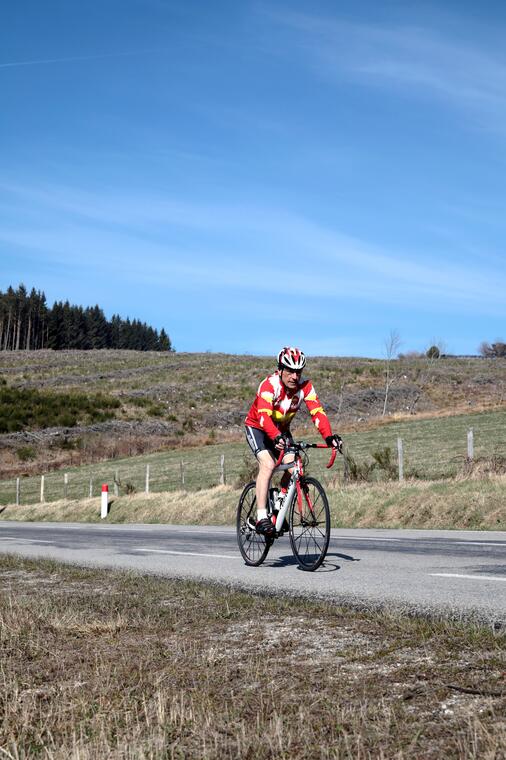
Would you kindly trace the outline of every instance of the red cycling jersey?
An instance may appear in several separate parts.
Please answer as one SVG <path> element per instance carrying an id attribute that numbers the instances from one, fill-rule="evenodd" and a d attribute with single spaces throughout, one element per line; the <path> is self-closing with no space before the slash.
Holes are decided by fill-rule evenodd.
<path id="1" fill-rule="evenodd" d="M 259 386 L 255 400 L 252 405 L 245 420 L 245 425 L 262 430 L 273 440 L 288 429 L 291 421 L 304 400 L 313 422 L 324 439 L 332 434 L 331 426 L 310 380 L 300 379 L 296 390 L 289 392 L 282 382 L 279 370 L 265 379 Z"/>

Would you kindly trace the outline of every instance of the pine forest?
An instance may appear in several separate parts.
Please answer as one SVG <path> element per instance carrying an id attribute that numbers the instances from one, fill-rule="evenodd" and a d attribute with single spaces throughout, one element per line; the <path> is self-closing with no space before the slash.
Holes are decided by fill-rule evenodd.
<path id="1" fill-rule="evenodd" d="M 142 351 L 173 351 L 171 340 L 163 328 L 159 331 L 136 319 L 122 318 L 116 314 L 108 321 L 99 305 L 86 307 L 71 305 L 68 300 L 55 302 L 52 307 L 48 307 L 44 292 L 32 289 L 30 294 L 22 283 L 15 291 L 11 286 L 5 293 L 0 290 L 0 350 L 79 349 L 128 349 Z"/>

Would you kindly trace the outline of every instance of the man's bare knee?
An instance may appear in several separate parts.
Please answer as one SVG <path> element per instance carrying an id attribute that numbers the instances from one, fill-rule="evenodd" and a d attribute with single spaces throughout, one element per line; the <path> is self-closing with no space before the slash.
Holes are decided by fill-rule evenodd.
<path id="1" fill-rule="evenodd" d="M 266 451 L 262 451 L 257 455 L 257 459 L 260 471 L 264 473 L 272 473 L 275 467 L 275 463 L 270 454 Z"/>

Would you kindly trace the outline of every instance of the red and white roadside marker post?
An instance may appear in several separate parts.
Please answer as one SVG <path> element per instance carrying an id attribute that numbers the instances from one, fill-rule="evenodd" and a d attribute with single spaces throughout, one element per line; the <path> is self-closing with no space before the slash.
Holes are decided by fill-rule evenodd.
<path id="1" fill-rule="evenodd" d="M 108 490 L 108 484 L 102 484 L 101 503 L 101 519 L 107 518 L 108 513 L 108 495 L 109 497 Z"/>

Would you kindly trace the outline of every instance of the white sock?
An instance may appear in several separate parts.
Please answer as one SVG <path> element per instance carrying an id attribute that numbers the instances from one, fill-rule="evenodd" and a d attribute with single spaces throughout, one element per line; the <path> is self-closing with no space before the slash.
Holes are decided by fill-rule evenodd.
<path id="1" fill-rule="evenodd" d="M 258 509 L 257 512 L 257 521 L 267 518 L 267 509 Z"/>

